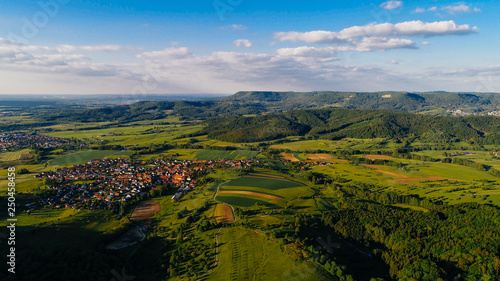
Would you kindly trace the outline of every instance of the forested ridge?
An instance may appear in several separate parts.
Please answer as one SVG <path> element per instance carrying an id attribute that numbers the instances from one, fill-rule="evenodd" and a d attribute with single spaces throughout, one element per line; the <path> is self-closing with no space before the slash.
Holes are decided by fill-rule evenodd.
<path id="1" fill-rule="evenodd" d="M 432 115 L 450 115 L 450 110 L 464 110 L 471 113 L 485 114 L 486 113 L 500 109 L 500 94 L 454 93 L 428 93 L 386 92 L 364 93 L 354 92 L 240 92 L 224 98 L 200 101 L 143 101 L 127 105 L 121 105 L 110 107 L 83 109 L 61 107 L 53 111 L 44 111 L 36 116 L 44 121 L 51 121 L 66 122 L 70 121 L 85 122 L 99 122 L 112 120 L 118 122 L 160 119 L 170 116 L 175 116 L 183 120 L 203 120 L 208 118 L 237 116 L 286 112 L 291 110 L 329 108 L 364 109 L 401 111 L 416 113 L 420 112 Z"/>
<path id="2" fill-rule="evenodd" d="M 306 136 L 314 138 L 331 139 L 339 139 L 347 137 L 356 138 L 401 138 L 416 137 L 425 142 L 440 142 L 464 140 L 474 140 L 486 143 L 499 143 L 500 118 L 491 116 L 455 117 L 426 115 L 401 112 L 374 110 L 322 109 L 320 110 L 297 110 L 276 114 L 253 117 L 237 117 L 207 120 L 205 131 L 209 137 L 220 140 L 235 142 L 245 142 L 266 141 L 294 135 Z"/>

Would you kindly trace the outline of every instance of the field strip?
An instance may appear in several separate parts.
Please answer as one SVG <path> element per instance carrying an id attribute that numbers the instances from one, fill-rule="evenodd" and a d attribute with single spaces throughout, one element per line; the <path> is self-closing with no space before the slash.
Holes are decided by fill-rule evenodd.
<path id="1" fill-rule="evenodd" d="M 391 172 L 383 170 L 374 170 L 377 172 L 388 175 L 396 177 L 400 179 L 409 179 L 410 177 L 396 173 Z"/>
<path id="2" fill-rule="evenodd" d="M 216 219 L 218 223 L 228 223 L 234 220 L 233 213 L 232 215 L 231 209 L 228 205 L 224 204 L 217 204 L 216 207 L 214 215 L 215 215 L 215 219 Z"/>
<path id="3" fill-rule="evenodd" d="M 363 164 L 360 164 L 360 166 L 362 166 L 374 169 L 380 169 L 386 167 L 382 165 Z"/>
<path id="4" fill-rule="evenodd" d="M 160 203 L 156 202 L 144 202 L 135 208 L 130 218 L 131 221 L 140 221 L 149 219 L 157 213 L 161 211 L 161 207 Z"/>
<path id="5" fill-rule="evenodd" d="M 447 178 L 436 176 L 429 176 L 431 177 L 421 178 L 401 178 L 393 180 L 389 180 L 392 182 L 402 183 L 418 181 L 441 181 L 445 180 L 456 181 L 462 181 L 459 179 Z"/>
<path id="6" fill-rule="evenodd" d="M 272 175 L 268 177 L 269 176 L 257 176 L 260 174 L 249 174 L 242 177 L 260 178 L 261 179 L 270 179 L 281 180 L 286 181 L 299 183 L 303 185 L 307 185 L 302 182 L 297 180 L 284 177 L 278 176 L 272 176 Z"/>
<path id="7" fill-rule="evenodd" d="M 394 159 L 393 157 L 385 155 L 368 155 L 364 156 L 364 157 L 371 160 L 377 160 L 381 159 L 385 160 Z"/>
<path id="8" fill-rule="evenodd" d="M 288 160 L 294 162 L 299 162 L 300 160 L 294 157 L 293 154 L 284 154 L 286 153 L 282 154 L 283 158 L 286 160 Z"/>
<path id="9" fill-rule="evenodd" d="M 288 179 L 282 176 L 273 175 L 260 173 L 251 173 L 247 175 L 250 176 L 256 176 L 269 178 L 286 179 Z"/>
<path id="10" fill-rule="evenodd" d="M 306 154 L 305 157 L 306 157 L 310 160 L 321 160 L 323 159 L 318 156 L 314 154 Z"/>
<path id="11" fill-rule="evenodd" d="M 219 191 L 219 194 L 241 194 L 259 197 L 265 198 L 277 201 L 281 201 L 284 199 L 279 197 L 267 194 L 260 193 L 256 192 L 248 191 Z"/>

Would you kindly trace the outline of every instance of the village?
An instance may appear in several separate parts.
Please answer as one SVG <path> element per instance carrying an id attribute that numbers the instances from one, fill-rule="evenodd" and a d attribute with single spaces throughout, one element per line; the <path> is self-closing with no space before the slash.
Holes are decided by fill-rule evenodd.
<path id="1" fill-rule="evenodd" d="M 215 161 L 203 160 L 163 160 L 139 161 L 133 164 L 126 158 L 120 158 L 114 159 L 105 158 L 90 161 L 86 164 L 73 166 L 69 168 L 63 167 L 54 172 L 45 172 L 35 175 L 35 178 L 44 179 L 49 189 L 55 191 L 49 196 L 38 201 L 25 205 L 29 209 L 38 208 L 48 205 L 58 208 L 112 209 L 125 202 L 146 197 L 151 192 L 161 187 L 176 188 L 177 192 L 171 200 L 179 200 L 186 193 L 196 187 L 198 182 L 192 175 L 208 169 L 223 168 L 249 168 L 254 164 L 259 163 L 259 160 L 252 159 L 242 160 L 219 160 Z"/>
<path id="2" fill-rule="evenodd" d="M 0 134 L 0 150 L 6 150 L 10 148 L 55 148 L 64 145 L 70 144 L 70 140 L 48 136 L 33 134 L 34 135 L 23 133 L 12 133 L 10 134 Z"/>

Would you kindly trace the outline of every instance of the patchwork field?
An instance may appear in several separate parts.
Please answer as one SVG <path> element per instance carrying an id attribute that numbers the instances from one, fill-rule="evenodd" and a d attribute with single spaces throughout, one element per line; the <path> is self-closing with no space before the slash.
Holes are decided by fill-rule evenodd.
<path id="1" fill-rule="evenodd" d="M 232 205 L 242 207 L 250 207 L 258 204 L 262 204 L 274 207 L 279 206 L 284 207 L 287 201 L 293 200 L 301 195 L 307 190 L 306 185 L 298 181 L 290 179 L 281 176 L 259 173 L 252 173 L 232 180 L 220 186 L 216 199 L 219 201 Z"/>

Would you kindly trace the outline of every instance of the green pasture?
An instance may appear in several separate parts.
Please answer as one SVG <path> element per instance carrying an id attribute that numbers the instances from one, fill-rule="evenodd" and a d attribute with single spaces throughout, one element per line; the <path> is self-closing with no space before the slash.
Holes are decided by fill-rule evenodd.
<path id="1" fill-rule="evenodd" d="M 196 153 L 195 160 L 218 160 L 222 159 L 233 160 L 233 159 L 237 160 L 251 158 L 255 158 L 259 153 L 258 151 L 238 150 L 201 150 Z"/>
<path id="2" fill-rule="evenodd" d="M 247 176 L 242 176 L 222 185 L 223 186 L 230 186 L 253 187 L 257 187 L 270 190 L 276 190 L 288 188 L 301 187 L 306 186 L 299 182 L 291 180 L 284 179 L 264 178 L 259 178 Z"/>
<path id="3" fill-rule="evenodd" d="M 216 200 L 233 206 L 249 208 L 254 206 L 257 204 L 265 205 L 271 209 L 277 209 L 282 207 L 275 205 L 276 201 L 260 197 L 248 195 L 238 194 L 233 194 L 229 195 L 223 194 L 219 194 L 216 198 Z"/>
<path id="4" fill-rule="evenodd" d="M 69 166 L 82 164 L 94 159 L 98 159 L 106 157 L 128 157 L 134 152 L 130 151 L 123 151 L 103 150 L 99 150 L 95 151 L 91 150 L 89 151 L 85 151 L 69 154 L 49 161 L 49 165 L 60 166 Z"/>
<path id="5" fill-rule="evenodd" d="M 21 150 L 12 152 L 1 152 L 0 155 L 0 162 L 8 162 L 20 160 L 22 157 L 22 155 L 28 154 L 30 153 L 30 149 L 25 149 Z"/>
<path id="6" fill-rule="evenodd" d="M 286 254 L 282 252 L 277 242 L 266 239 L 262 233 L 237 227 L 223 228 L 219 235 L 219 264 L 208 276 L 207 280 L 213 280 L 222 281 L 237 280 L 241 281 L 248 280 L 276 281 L 280 280 L 336 280 L 320 268 L 309 263 L 296 261 Z"/>
<path id="7" fill-rule="evenodd" d="M 360 139 L 346 138 L 344 139 L 335 141 L 329 140 L 315 140 L 295 141 L 287 143 L 272 145 L 271 148 L 284 149 L 288 149 L 292 151 L 301 151 L 306 152 L 311 151 L 322 150 L 333 151 L 339 149 L 357 149 L 361 150 L 378 149 L 391 149 L 399 147 L 401 145 L 394 143 L 396 142 L 386 140 L 381 138 L 367 139 Z"/>
<path id="8" fill-rule="evenodd" d="M 105 140 L 114 145 L 121 145 L 125 146 L 130 145 L 138 145 L 157 144 L 174 141 L 174 139 L 186 134 L 192 134 L 199 131 L 204 126 L 197 124 L 193 125 L 173 124 L 166 125 L 154 124 L 152 125 L 128 124 L 123 126 L 103 129 L 82 129 L 51 132 L 45 135 L 62 138 L 91 139 L 96 139 Z"/>

